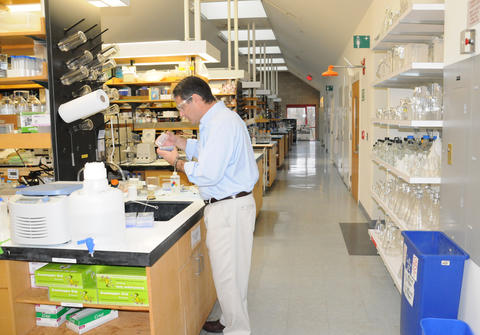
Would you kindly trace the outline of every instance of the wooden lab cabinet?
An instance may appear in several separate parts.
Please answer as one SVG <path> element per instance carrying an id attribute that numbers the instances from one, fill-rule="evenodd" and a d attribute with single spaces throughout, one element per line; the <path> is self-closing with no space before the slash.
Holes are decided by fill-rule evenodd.
<path id="1" fill-rule="evenodd" d="M 146 267 L 147 279 L 149 294 L 149 306 L 122 306 L 91 304 L 84 304 L 82 307 L 118 309 L 120 317 L 88 332 L 88 334 L 107 335 L 117 334 L 160 335 L 198 335 L 216 300 L 216 295 L 211 273 L 211 269 L 205 242 L 206 231 L 203 218 L 190 229 L 164 254 L 150 267 Z M 48 291 L 44 289 L 34 289 L 30 287 L 30 279 L 27 261 L 20 261 L 2 260 L 0 264 L 0 334 L 5 335 L 26 335 L 75 334 L 66 328 L 65 324 L 58 328 L 36 327 L 34 305 L 39 304 L 60 305 L 60 302 L 53 302 L 48 299 Z"/>
<path id="2" fill-rule="evenodd" d="M 259 173 L 259 177 L 257 182 L 254 187 L 253 191 L 253 195 L 255 200 L 256 206 L 256 217 L 258 217 L 260 211 L 263 204 L 263 180 L 264 172 L 263 155 L 262 158 L 258 160 L 257 161 L 257 165 Z"/>

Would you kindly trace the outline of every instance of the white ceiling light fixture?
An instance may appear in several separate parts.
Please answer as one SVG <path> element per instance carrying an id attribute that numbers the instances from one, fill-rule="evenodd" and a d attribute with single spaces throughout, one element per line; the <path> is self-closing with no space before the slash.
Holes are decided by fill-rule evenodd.
<path id="1" fill-rule="evenodd" d="M 273 65 L 274 64 L 284 64 L 286 63 L 284 58 L 272 58 Z M 257 58 L 256 60 L 256 64 L 264 64 L 264 59 L 259 59 Z M 267 59 L 267 64 L 270 63 L 270 59 Z M 252 65 L 253 64 L 253 60 L 251 60 Z"/>
<path id="2" fill-rule="evenodd" d="M 136 63 L 152 65 L 157 64 L 171 64 L 185 61 L 185 56 L 199 56 L 205 63 L 215 63 L 220 61 L 220 51 L 208 42 L 204 40 L 198 41 L 154 41 L 142 42 L 120 43 L 116 43 L 119 48 L 119 52 L 113 57 L 118 64 L 128 63 L 131 59 Z M 108 44 L 103 47 L 108 48 Z"/>
<path id="3" fill-rule="evenodd" d="M 280 54 L 282 53 L 279 47 L 277 46 L 267 46 L 266 49 L 266 54 Z M 248 55 L 248 47 L 240 47 L 239 50 L 240 54 L 246 55 L 247 53 Z M 263 54 L 263 47 L 256 47 L 255 49 L 257 55 L 262 54 Z M 250 50 L 251 54 L 253 52 L 253 48 L 251 48 Z"/>
<path id="4" fill-rule="evenodd" d="M 266 18 L 267 16 L 261 1 L 254 1 L 251 0 L 247 1 L 238 1 L 238 19 L 251 18 Z M 201 3 L 201 13 L 205 18 L 210 19 L 227 19 L 227 1 L 219 1 L 217 2 L 209 2 Z M 231 6 L 231 17 L 234 18 L 234 6 Z"/>
<path id="5" fill-rule="evenodd" d="M 275 68 L 279 71 L 288 71 L 288 67 L 286 66 L 279 66 Z M 264 66 L 257 66 L 257 70 L 263 71 L 264 70 Z M 271 67 L 267 66 L 267 71 L 271 70 Z"/>
<path id="6" fill-rule="evenodd" d="M 130 4 L 130 0 L 88 0 L 89 3 L 97 7 L 120 7 L 129 6 Z"/>
<path id="7" fill-rule="evenodd" d="M 255 37 L 256 41 L 275 40 L 276 40 L 276 38 L 272 29 L 257 29 L 255 32 Z M 239 38 L 237 39 L 240 41 L 247 41 L 248 39 L 248 30 L 239 30 L 238 33 Z M 221 38 L 225 40 L 226 42 L 228 39 L 228 31 L 223 29 L 220 33 Z M 235 40 L 235 32 L 231 30 L 231 40 Z"/>
<path id="8" fill-rule="evenodd" d="M 37 4 L 33 4 L 13 5 L 7 5 L 8 8 L 10 12 L 36 12 L 41 11 L 41 4 L 39 3 Z"/>

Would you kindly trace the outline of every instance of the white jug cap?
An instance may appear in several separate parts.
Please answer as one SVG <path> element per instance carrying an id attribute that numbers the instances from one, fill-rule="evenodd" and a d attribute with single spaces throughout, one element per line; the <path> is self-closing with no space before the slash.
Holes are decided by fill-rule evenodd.
<path id="1" fill-rule="evenodd" d="M 84 180 L 94 180 L 105 179 L 107 178 L 105 166 L 103 162 L 90 162 L 92 163 L 87 163 L 85 164 L 84 175 Z"/>

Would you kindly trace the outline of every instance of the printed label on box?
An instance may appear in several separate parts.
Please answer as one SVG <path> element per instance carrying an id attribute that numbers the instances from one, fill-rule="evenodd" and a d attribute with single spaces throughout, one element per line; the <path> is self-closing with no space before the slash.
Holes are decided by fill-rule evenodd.
<path id="1" fill-rule="evenodd" d="M 413 253 L 412 260 L 412 276 L 415 282 L 416 281 L 417 281 L 418 263 L 418 259 L 416 255 L 414 254 Z"/>
<path id="2" fill-rule="evenodd" d="M 414 287 L 415 281 L 406 268 L 404 271 L 403 292 L 405 297 L 411 306 L 413 307 L 414 297 L 415 295 L 415 291 Z"/>

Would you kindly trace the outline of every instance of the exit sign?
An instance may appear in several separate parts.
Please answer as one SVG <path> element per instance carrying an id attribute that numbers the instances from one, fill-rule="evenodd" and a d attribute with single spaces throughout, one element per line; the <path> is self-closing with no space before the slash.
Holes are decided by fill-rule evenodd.
<path id="1" fill-rule="evenodd" d="M 354 35 L 353 40 L 353 44 L 354 48 L 365 48 L 369 49 L 370 47 L 370 36 L 368 35 Z"/>
<path id="2" fill-rule="evenodd" d="M 326 85 L 326 91 L 333 91 L 333 85 Z"/>

